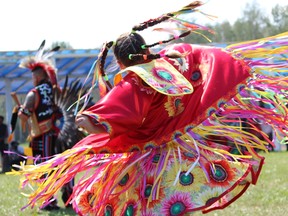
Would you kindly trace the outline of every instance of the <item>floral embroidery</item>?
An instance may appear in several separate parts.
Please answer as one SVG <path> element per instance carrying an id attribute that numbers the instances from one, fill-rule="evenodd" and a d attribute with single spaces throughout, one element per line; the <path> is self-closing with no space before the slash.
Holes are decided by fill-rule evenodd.
<path id="1" fill-rule="evenodd" d="M 172 97 L 171 95 L 169 98 L 168 96 L 168 101 L 164 104 L 165 108 L 168 113 L 169 117 L 176 116 L 183 112 L 184 108 L 182 101 L 181 103 L 181 98 L 183 97 L 178 96 Z"/>
<path id="2" fill-rule="evenodd" d="M 173 63 L 182 74 L 188 71 L 189 67 L 189 64 L 187 60 L 185 59 L 187 58 L 180 58 L 176 59 L 172 59 Z"/>
<path id="3" fill-rule="evenodd" d="M 153 200 L 152 199 L 148 201 L 148 199 L 152 197 L 152 190 L 155 179 L 154 175 L 150 175 L 146 177 L 146 180 L 143 186 L 141 184 L 141 187 L 137 187 L 137 192 L 140 194 L 144 194 L 141 196 L 145 196 L 143 197 L 146 201 L 147 200 L 149 208 L 153 208 L 160 204 L 161 207 L 161 201 L 165 198 L 165 194 L 164 187 L 160 187 L 158 191 L 158 198 Z M 155 191 L 154 192 L 154 197 L 155 195 Z M 153 189 L 155 190 L 155 188 Z"/>
<path id="4" fill-rule="evenodd" d="M 140 91 L 143 91 L 147 93 L 148 94 L 152 94 L 156 92 L 147 84 L 141 79 L 140 78 L 135 76 L 135 77 L 132 78 L 132 79 L 137 86 L 139 86 Z"/>
<path id="5" fill-rule="evenodd" d="M 86 213 L 84 214 L 92 213 L 92 209 L 94 204 L 95 198 L 95 196 L 93 188 L 91 189 L 93 190 L 86 190 L 81 196 L 78 202 L 79 202 L 79 206 L 81 206 L 81 212 Z"/>
<path id="6" fill-rule="evenodd" d="M 140 214 L 136 212 L 139 211 L 140 211 L 137 204 L 139 200 L 139 196 L 138 196 L 134 193 L 123 193 L 119 196 L 120 198 L 120 206 L 124 206 L 120 214 L 118 213 L 114 215 L 128 215 L 135 216 L 133 215 L 138 215 Z M 118 204 L 119 206 L 119 203 Z"/>
<path id="7" fill-rule="evenodd" d="M 237 176 L 234 174 L 237 172 L 236 169 L 231 167 L 228 162 L 224 161 L 214 161 L 213 166 L 211 164 L 207 163 L 205 166 L 209 174 L 210 180 L 209 184 L 216 187 L 218 186 L 225 187 L 229 187 L 233 182 L 237 181 Z"/>
<path id="8" fill-rule="evenodd" d="M 120 201 L 118 197 L 117 196 L 113 196 L 113 198 L 109 199 L 109 200 L 106 204 L 104 209 L 104 213 L 103 215 L 109 216 L 116 215 L 120 213 L 118 209 L 117 207 L 118 207 Z M 95 214 L 95 213 L 96 212 L 92 213 Z M 118 210 L 118 212 L 116 211 Z"/>
<path id="9" fill-rule="evenodd" d="M 217 201 L 219 196 L 223 193 L 223 189 L 218 187 L 213 188 L 209 188 L 207 187 L 203 192 L 199 194 L 199 195 L 196 199 L 196 203 L 200 206 L 204 205 L 202 204 L 205 203 L 207 207 L 208 206 L 212 204 Z"/>
<path id="10" fill-rule="evenodd" d="M 190 194 L 188 193 L 182 193 L 176 192 L 170 197 L 164 200 L 161 211 L 162 215 L 168 215 L 172 216 L 181 215 L 185 215 L 188 211 L 194 207 L 190 197 Z"/>
<path id="11" fill-rule="evenodd" d="M 167 178 L 166 183 L 167 181 L 167 186 L 171 185 L 172 186 L 173 184 L 173 189 L 175 189 L 175 191 L 186 192 L 192 189 L 193 187 L 193 191 L 197 191 L 196 192 L 200 191 L 202 185 L 206 183 L 207 182 L 204 174 L 202 169 L 198 167 L 195 167 L 190 173 L 186 173 L 189 168 L 191 168 L 185 163 L 183 164 L 179 165 L 172 164 L 171 168 L 167 174 Z M 177 175 L 178 179 L 175 185 L 174 185 Z M 190 164 L 193 164 L 193 160 L 190 159 Z M 181 171 L 180 172 L 180 173 L 177 172 Z"/>
<path id="12" fill-rule="evenodd" d="M 188 71 L 189 67 L 189 61 L 185 58 L 178 58 L 176 59 L 169 59 L 169 61 L 173 62 L 173 65 L 176 66 L 177 70 L 179 70 L 182 74 Z M 175 52 L 181 55 L 184 54 L 178 51 L 179 50 L 174 49 L 173 45 L 171 48 L 166 50 L 165 52 L 170 51 L 168 50 L 173 50 L 173 52 Z M 183 53 L 187 52 L 189 51 L 186 51 Z"/>

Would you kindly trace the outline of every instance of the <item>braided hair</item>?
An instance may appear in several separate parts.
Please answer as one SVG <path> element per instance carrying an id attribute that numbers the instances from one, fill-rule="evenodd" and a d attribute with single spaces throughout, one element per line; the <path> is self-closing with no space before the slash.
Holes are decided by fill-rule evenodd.
<path id="1" fill-rule="evenodd" d="M 111 42 L 105 44 L 103 48 L 103 53 L 101 57 L 100 70 L 103 77 L 105 77 L 104 67 L 106 58 L 108 53 L 109 49 L 113 46 L 114 55 L 118 61 L 122 63 L 126 68 L 133 65 L 145 63 L 151 60 L 160 58 L 164 57 L 173 58 L 181 58 L 186 54 L 181 54 L 176 52 L 161 54 L 158 53 L 154 54 L 150 53 L 149 48 L 162 44 L 170 42 L 174 40 L 188 36 L 193 30 L 197 29 L 201 29 L 201 27 L 190 24 L 185 21 L 176 18 L 177 15 L 197 11 L 194 9 L 204 4 L 200 1 L 195 1 L 179 10 L 175 12 L 167 13 L 158 17 L 154 19 L 150 19 L 147 21 L 133 27 L 132 32 L 123 34 L 119 36 L 115 43 Z M 136 33 L 138 31 L 142 31 L 148 28 L 159 24 L 168 21 L 174 21 L 179 24 L 181 24 L 185 27 L 186 31 L 181 33 L 180 35 L 175 35 L 171 38 L 167 40 L 161 41 L 148 45 L 146 43 L 144 39 L 140 34 Z M 110 88 L 112 87 L 109 82 L 106 82 Z"/>
<path id="2" fill-rule="evenodd" d="M 114 49 L 114 55 L 116 56 L 117 60 L 121 62 L 125 67 L 146 62 L 147 60 L 151 60 L 164 57 L 172 58 L 176 58 L 183 57 L 182 55 L 174 53 L 172 54 L 151 54 L 148 49 L 158 45 L 170 42 L 174 40 L 188 36 L 192 31 L 188 30 L 167 40 L 161 41 L 148 45 L 145 42 L 141 35 L 137 34 L 136 31 L 142 31 L 150 27 L 152 27 L 168 20 L 175 17 L 176 15 L 190 11 L 195 11 L 195 7 L 196 8 L 202 5 L 202 1 L 195 1 L 178 11 L 170 13 L 167 13 L 158 17 L 154 19 L 150 19 L 147 21 L 134 26 L 131 33 L 127 33 L 120 35 L 116 42 Z"/>
<path id="3" fill-rule="evenodd" d="M 104 44 L 103 50 L 102 52 L 102 56 L 100 60 L 100 72 L 103 78 L 104 76 L 106 84 L 109 88 L 110 90 L 113 87 L 112 84 L 111 84 L 106 76 L 106 74 L 104 70 L 105 63 L 107 55 L 109 50 L 113 45 L 114 42 L 112 41 L 109 42 Z"/>
<path id="4" fill-rule="evenodd" d="M 142 63 L 144 61 L 143 57 L 142 59 L 134 59 L 129 58 L 129 55 L 134 54 L 146 55 L 150 53 L 148 49 L 142 49 L 142 46 L 146 44 L 145 40 L 144 39 L 140 34 L 131 32 L 133 33 L 127 33 L 120 35 L 120 36 L 116 41 L 114 48 L 114 54 L 117 60 L 121 62 L 123 65 L 127 67 L 133 65 Z"/>
<path id="5" fill-rule="evenodd" d="M 164 57 L 173 58 L 177 58 L 184 57 L 180 54 L 174 53 L 159 54 L 157 53 L 155 54 L 151 54 L 148 48 L 154 47 L 155 46 L 161 44 L 167 43 L 173 40 L 189 35 L 192 31 L 187 31 L 178 36 L 174 36 L 174 37 L 164 41 L 160 41 L 149 45 L 146 45 L 145 41 L 141 35 L 135 32 L 131 33 L 122 34 L 117 40 L 114 49 L 114 54 L 118 61 L 119 61 L 126 67 L 147 62 L 147 61 Z"/>

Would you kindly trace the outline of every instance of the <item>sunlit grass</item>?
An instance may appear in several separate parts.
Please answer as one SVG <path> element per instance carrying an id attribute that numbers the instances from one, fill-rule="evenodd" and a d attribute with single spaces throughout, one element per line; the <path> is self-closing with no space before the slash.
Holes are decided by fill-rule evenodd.
<path id="1" fill-rule="evenodd" d="M 25 196 L 20 193 L 24 191 L 20 191 L 19 186 L 19 178 L 18 176 L 14 176 L 2 174 L 0 176 L 0 194 L 1 192 L 0 201 L 0 215 L 3 216 L 24 216 L 31 215 L 29 216 L 38 215 L 44 215 L 42 216 L 51 215 L 76 215 L 73 210 L 64 208 L 64 205 L 60 198 L 58 199 L 61 210 L 57 211 L 53 211 L 49 212 L 45 211 L 39 211 L 36 207 L 32 209 L 31 208 L 27 208 L 22 211 L 21 210 L 22 207 L 26 205 L 28 200 Z"/>
<path id="2" fill-rule="evenodd" d="M 263 154 L 266 157 L 264 166 L 263 166 L 261 174 L 256 185 L 257 186 L 251 185 L 243 195 L 237 200 L 225 209 L 211 212 L 204 215 L 211 216 L 249 216 L 247 215 L 256 216 L 270 215 L 277 216 L 282 216 L 287 215 L 288 211 L 288 152 L 271 152 L 273 153 Z M 197 213 L 196 215 L 201 215 L 201 213 Z"/>
<path id="3" fill-rule="evenodd" d="M 211 216 L 249 216 L 247 215 L 256 216 L 268 215 L 279 216 L 287 215 L 288 209 L 288 180 L 287 176 L 288 170 L 288 152 L 272 152 L 267 154 L 263 153 L 266 158 L 261 175 L 256 186 L 252 185 L 249 187 L 245 194 L 224 210 L 218 210 L 204 215 Z M 71 215 L 76 215 L 73 210 L 65 209 L 64 206 L 59 196 L 59 204 L 62 210 L 50 212 L 43 211 L 39 212 L 36 208 L 32 209 L 28 208 L 23 211 L 19 210 L 27 204 L 28 199 L 21 194 L 19 187 L 19 176 L 12 176 L 1 174 L 0 177 L 0 191 L 1 195 L 0 198 L 0 215 L 7 216 L 41 215 L 45 216 Z M 201 211 L 192 215 L 202 215 Z"/>

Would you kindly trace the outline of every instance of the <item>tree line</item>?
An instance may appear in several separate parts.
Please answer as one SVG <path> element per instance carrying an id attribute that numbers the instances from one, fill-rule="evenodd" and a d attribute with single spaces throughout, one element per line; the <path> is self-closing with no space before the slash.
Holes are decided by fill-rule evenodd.
<path id="1" fill-rule="evenodd" d="M 257 2 L 247 3 L 244 10 L 242 12 L 242 16 L 239 18 L 232 24 L 228 21 L 224 21 L 224 22 L 213 25 L 205 25 L 216 33 L 202 33 L 206 36 L 214 43 L 226 43 L 226 44 L 257 39 L 272 36 L 277 34 L 282 33 L 288 30 L 288 5 L 284 6 L 276 5 L 271 10 L 271 14 L 266 14 Z M 203 36 L 196 34 L 191 34 L 191 36 L 186 37 L 183 42 L 203 44 L 209 42 Z"/>
<path id="2" fill-rule="evenodd" d="M 244 10 L 242 12 L 242 16 L 239 18 L 232 24 L 228 21 L 224 21 L 224 22 L 213 25 L 210 24 L 204 25 L 214 31 L 214 33 L 200 32 L 206 36 L 214 43 L 223 43 L 227 44 L 251 40 L 267 37 L 282 33 L 288 30 L 288 5 L 284 6 L 281 6 L 277 4 L 271 9 L 270 14 L 266 14 L 261 7 L 255 0 L 251 3 L 247 3 Z M 180 41 L 183 42 L 198 44 L 203 44 L 208 43 L 207 39 L 199 34 L 191 34 Z M 68 42 L 53 42 L 52 47 L 59 45 L 64 49 L 74 49 Z"/>

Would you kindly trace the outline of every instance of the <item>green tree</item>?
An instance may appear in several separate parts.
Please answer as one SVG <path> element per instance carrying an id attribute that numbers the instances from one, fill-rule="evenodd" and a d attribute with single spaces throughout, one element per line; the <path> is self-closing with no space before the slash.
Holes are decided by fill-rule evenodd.
<path id="1" fill-rule="evenodd" d="M 213 38 L 213 42 L 227 43 L 228 42 L 234 41 L 236 40 L 236 36 L 233 30 L 233 26 L 227 21 L 225 21 L 219 24 L 216 24 L 214 27 L 215 32 L 216 32 Z"/>
<path id="2" fill-rule="evenodd" d="M 260 5 L 256 2 L 252 2 L 251 4 L 247 3 L 245 9 L 244 9 L 242 18 L 237 19 L 233 27 L 236 37 L 236 41 L 251 40 L 261 38 L 267 36 L 263 30 L 264 29 L 268 26 L 270 25 L 269 17 L 267 16 L 259 6 Z"/>
<path id="3" fill-rule="evenodd" d="M 274 35 L 287 31 L 288 27 L 288 6 L 281 6 L 277 5 L 273 7 L 270 14 L 266 14 L 265 12 L 256 1 L 251 2 L 253 3 L 248 3 L 242 13 L 242 16 L 235 21 L 234 24 L 229 23 L 229 21 L 225 21 L 221 23 L 218 23 L 213 26 L 206 25 L 216 32 L 216 33 L 212 35 L 205 33 L 213 42 L 220 43 L 231 43 L 250 40 L 257 39 Z M 204 42 L 203 40 L 197 39 L 193 39 L 194 43 Z M 191 38 L 187 41 L 190 42 Z"/>
<path id="4" fill-rule="evenodd" d="M 55 41 L 57 42 L 53 42 L 51 46 L 51 48 L 53 48 L 57 46 L 60 46 L 62 50 L 63 49 L 73 49 L 71 45 L 67 42 L 61 41 Z"/>
<path id="5" fill-rule="evenodd" d="M 288 30 L 288 5 L 286 6 L 281 7 L 281 6 L 277 4 L 276 6 L 272 8 L 272 12 L 273 20 L 275 24 L 275 25 L 272 26 L 274 27 L 272 33 L 275 34 L 284 32 Z"/>

